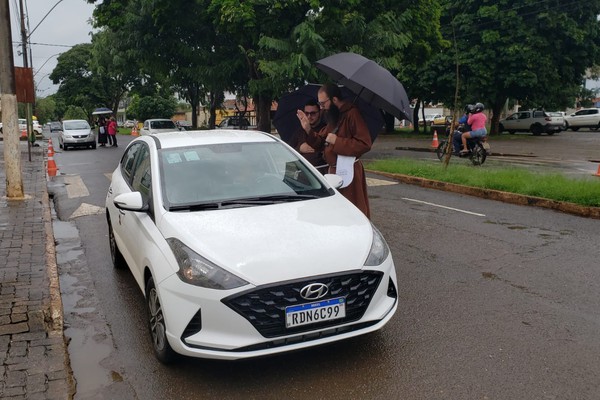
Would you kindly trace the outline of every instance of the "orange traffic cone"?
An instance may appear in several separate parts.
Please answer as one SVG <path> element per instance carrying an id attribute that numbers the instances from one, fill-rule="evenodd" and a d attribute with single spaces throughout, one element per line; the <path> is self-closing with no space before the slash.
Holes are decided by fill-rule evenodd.
<path id="1" fill-rule="evenodd" d="M 139 136 L 137 129 L 137 128 L 138 127 L 134 126 L 131 131 L 131 136 Z"/>
<path id="2" fill-rule="evenodd" d="M 27 130 L 25 129 L 24 128 L 21 132 L 21 139 L 26 139 L 27 137 Z"/>
<path id="3" fill-rule="evenodd" d="M 437 133 L 437 130 L 434 130 L 434 134 L 433 139 L 431 146 L 433 148 L 437 148 L 439 145 Z"/>
<path id="4" fill-rule="evenodd" d="M 597 172 L 592 176 L 599 176 L 600 178 L 600 164 L 599 164 Z"/>
<path id="5" fill-rule="evenodd" d="M 48 157 L 53 157 L 53 156 L 55 153 L 53 148 L 52 141 L 53 140 L 49 139 L 48 146 Z"/>
<path id="6" fill-rule="evenodd" d="M 53 156 L 49 155 L 48 154 L 47 168 L 47 172 L 49 177 L 53 177 L 56 176 L 58 169 L 54 160 Z"/>

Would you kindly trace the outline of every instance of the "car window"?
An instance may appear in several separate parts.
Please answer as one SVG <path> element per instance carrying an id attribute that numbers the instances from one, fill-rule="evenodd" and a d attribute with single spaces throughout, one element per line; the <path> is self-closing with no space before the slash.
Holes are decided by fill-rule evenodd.
<path id="1" fill-rule="evenodd" d="M 163 121 L 151 121 L 149 126 L 153 129 L 177 129 L 173 121 L 167 120 Z"/>
<path id="2" fill-rule="evenodd" d="M 141 146 L 137 155 L 132 172 L 131 186 L 133 191 L 139 191 L 144 199 L 144 201 L 147 201 L 151 193 L 151 174 L 150 157 L 148 149 L 146 146 Z"/>
<path id="3" fill-rule="evenodd" d="M 239 144 L 221 144 L 172 149 L 163 149 L 159 151 L 163 196 L 166 200 L 166 206 L 189 205 L 265 196 L 306 194 L 322 197 L 330 195 L 327 189 L 305 163 L 299 159 L 284 146 L 279 143 L 243 143 Z"/>
<path id="4" fill-rule="evenodd" d="M 89 124 L 85 121 L 65 121 L 64 120 L 63 125 L 64 130 L 71 130 L 88 129 L 90 128 Z"/>
<path id="5" fill-rule="evenodd" d="M 134 169 L 136 156 L 143 146 L 142 147 L 142 143 L 135 143 L 127 149 L 126 153 L 122 156 L 121 167 L 122 173 L 125 177 L 128 182 L 132 181 L 131 180 L 132 173 Z"/>

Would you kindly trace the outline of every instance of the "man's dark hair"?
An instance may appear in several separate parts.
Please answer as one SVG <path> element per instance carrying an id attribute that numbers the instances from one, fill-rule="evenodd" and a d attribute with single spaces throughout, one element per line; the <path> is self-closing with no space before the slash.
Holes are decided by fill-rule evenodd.
<path id="1" fill-rule="evenodd" d="M 332 98 L 336 97 L 342 101 L 342 97 L 340 88 L 336 84 L 330 83 L 324 83 L 319 90 L 320 92 L 324 92 L 328 97 L 330 99 L 334 99 Z"/>
<path id="2" fill-rule="evenodd" d="M 315 99 L 310 99 L 304 104 L 305 108 L 307 106 L 314 106 L 319 107 L 318 101 Z"/>

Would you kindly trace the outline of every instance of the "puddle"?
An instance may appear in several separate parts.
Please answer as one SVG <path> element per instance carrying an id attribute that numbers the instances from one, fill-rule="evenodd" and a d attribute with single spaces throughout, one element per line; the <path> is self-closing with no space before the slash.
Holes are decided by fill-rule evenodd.
<path id="1" fill-rule="evenodd" d="M 114 347 L 109 330 L 104 319 L 98 311 L 98 300 L 95 293 L 94 284 L 88 269 L 86 257 L 82 248 L 78 230 L 74 222 L 63 221 L 53 218 L 53 227 L 56 247 L 56 254 L 63 307 L 65 327 L 64 333 L 68 340 L 68 349 L 72 371 L 76 384 L 76 392 L 74 399 L 91 399 L 98 398 L 98 394 L 114 382 L 120 382 L 124 380 L 119 373 L 104 367 L 103 362 L 109 358 Z"/>

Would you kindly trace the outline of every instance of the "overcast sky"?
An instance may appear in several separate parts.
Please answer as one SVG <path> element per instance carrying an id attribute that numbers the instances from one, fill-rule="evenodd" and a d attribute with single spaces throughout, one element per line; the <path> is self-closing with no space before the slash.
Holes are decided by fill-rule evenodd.
<path id="1" fill-rule="evenodd" d="M 28 13 L 31 48 L 33 72 L 39 98 L 55 93 L 58 87 L 52 84 L 48 77 L 56 65 L 58 54 L 67 51 L 74 45 L 91 41 L 90 33 L 92 29 L 90 22 L 94 6 L 89 4 L 84 0 L 22 0 Z M 20 11 L 18 7 L 20 0 L 9 0 L 10 9 L 14 60 L 16 66 L 23 66 L 23 58 L 21 54 Z"/>

